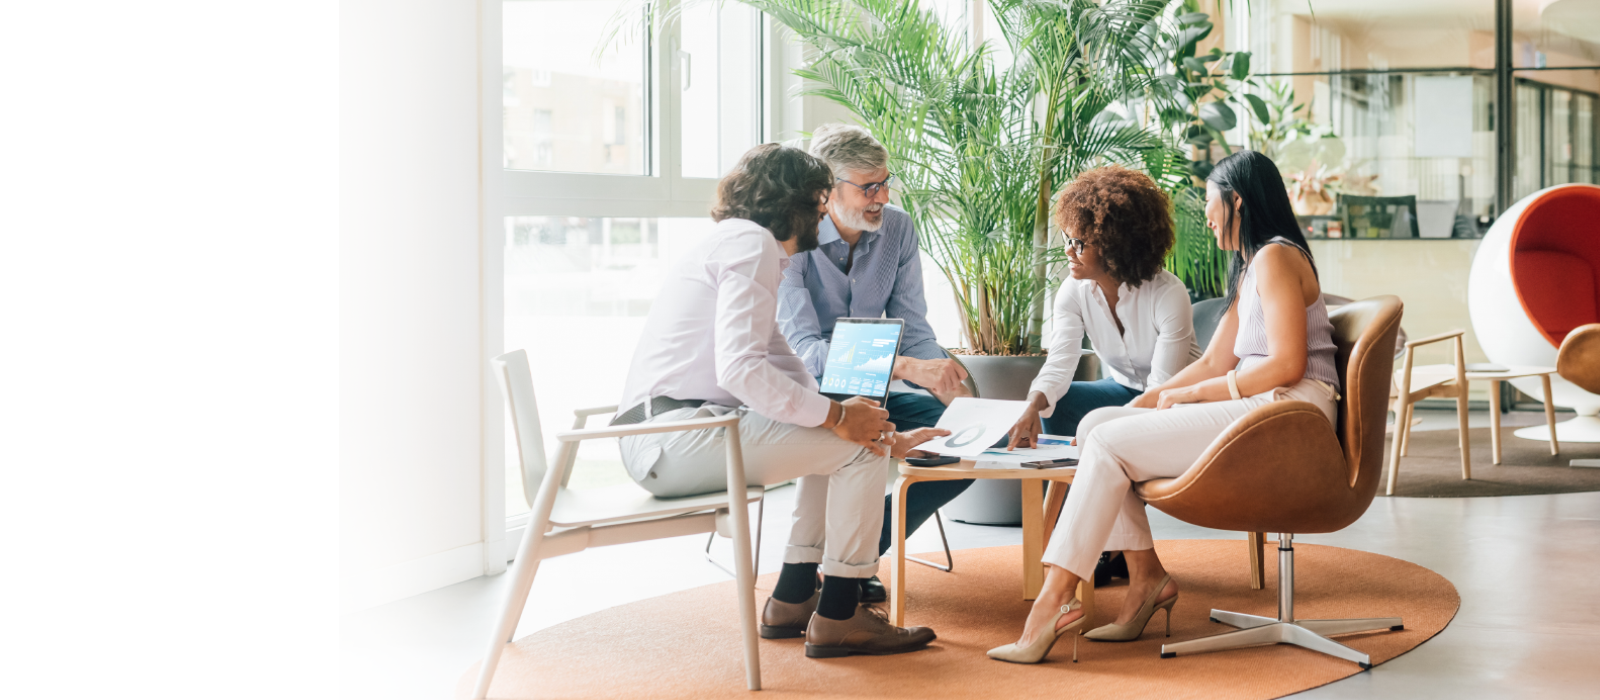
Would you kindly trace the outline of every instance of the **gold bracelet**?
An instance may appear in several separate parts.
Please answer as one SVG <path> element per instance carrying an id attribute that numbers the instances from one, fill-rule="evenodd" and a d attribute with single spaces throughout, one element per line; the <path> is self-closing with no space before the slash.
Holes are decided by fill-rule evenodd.
<path id="1" fill-rule="evenodd" d="M 1237 382 L 1237 370 L 1229 370 L 1226 375 L 1229 392 L 1233 400 L 1240 400 L 1242 397 Z"/>

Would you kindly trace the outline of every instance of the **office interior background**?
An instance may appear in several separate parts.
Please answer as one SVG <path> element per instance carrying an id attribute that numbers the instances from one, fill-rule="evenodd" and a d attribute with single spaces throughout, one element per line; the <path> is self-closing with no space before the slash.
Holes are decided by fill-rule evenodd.
<path id="1" fill-rule="evenodd" d="M 510 348 L 529 350 L 547 435 L 568 426 L 572 408 L 614 401 L 665 264 L 710 227 L 706 214 L 716 180 L 750 145 L 803 139 L 816 125 L 852 119 L 839 105 L 798 93 L 804 52 L 767 18 L 739 3 L 694 6 L 681 24 L 650 33 L 639 5 L 609 0 L 348 0 L 337 4 L 295 0 L 248 8 L 162 0 L 8 6 L 0 23 L 0 82 L 10 86 L 1 134 L 0 289 L 11 336 L 5 344 L 5 501 L 10 667 L 0 678 L 8 696 L 304 697 L 341 695 L 340 624 L 502 573 L 528 516 L 503 405 L 486 360 Z M 1206 45 L 1254 54 L 1253 75 L 1294 95 L 1310 128 L 1337 139 L 1344 154 L 1324 172 L 1363 197 L 1415 197 L 1418 236 L 1368 239 L 1337 210 L 1307 216 L 1325 290 L 1345 296 L 1400 295 L 1412 338 L 1466 327 L 1468 361 L 1486 360 L 1467 317 L 1467 273 L 1482 234 L 1513 201 L 1552 184 L 1599 182 L 1600 8 L 1585 0 L 1270 0 L 1236 3 L 1233 13 L 1201 0 L 1216 26 Z M 931 0 L 926 4 L 978 42 L 999 32 L 981 1 Z M 931 321 L 943 342 L 961 343 L 949 282 L 925 260 Z M 616 449 L 599 444 L 580 453 L 580 486 L 625 483 Z M 459 622 L 475 641 L 486 616 Z M 1427 349 L 1422 360 L 1445 363 L 1444 349 Z M 1229 141 L 1251 144 L 1244 124 Z"/>

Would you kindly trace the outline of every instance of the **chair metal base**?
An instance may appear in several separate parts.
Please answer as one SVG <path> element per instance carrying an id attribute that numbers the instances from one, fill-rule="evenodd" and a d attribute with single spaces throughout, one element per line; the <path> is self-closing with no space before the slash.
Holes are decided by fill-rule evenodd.
<path id="1" fill-rule="evenodd" d="M 1370 656 L 1330 639 L 1326 635 L 1341 634 L 1385 629 L 1395 631 L 1404 629 L 1400 618 L 1387 618 L 1281 621 L 1276 619 L 1217 610 L 1212 610 L 1211 620 L 1241 628 L 1233 631 L 1189 641 L 1162 645 L 1161 658 L 1170 658 L 1178 655 L 1227 650 L 1267 644 L 1291 644 L 1357 663 L 1364 669 L 1371 668 Z"/>
<path id="2" fill-rule="evenodd" d="M 953 559 L 944 528 L 940 511 L 936 510 L 934 516 L 940 535 L 946 562 L 943 566 L 933 562 L 907 555 L 906 560 L 946 572 L 951 572 L 953 568 Z"/>
<path id="3" fill-rule="evenodd" d="M 1161 658 L 1171 658 L 1178 655 L 1228 650 L 1268 644 L 1291 644 L 1357 663 L 1365 670 L 1372 666 L 1368 655 L 1327 638 L 1332 635 L 1381 630 L 1398 631 L 1403 629 L 1402 618 L 1377 618 L 1321 620 L 1296 620 L 1293 616 L 1293 551 L 1291 534 L 1280 534 L 1279 593 L 1279 617 L 1273 618 L 1212 609 L 1210 616 L 1211 621 L 1229 625 L 1240 629 L 1203 638 L 1162 645 Z"/>

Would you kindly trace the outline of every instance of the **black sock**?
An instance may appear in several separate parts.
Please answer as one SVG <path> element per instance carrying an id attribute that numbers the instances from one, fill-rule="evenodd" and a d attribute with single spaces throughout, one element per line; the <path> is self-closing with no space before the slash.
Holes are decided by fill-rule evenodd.
<path id="1" fill-rule="evenodd" d="M 817 574 L 819 563 L 784 563 L 779 578 L 773 592 L 772 597 L 782 602 L 794 604 L 802 603 L 810 599 L 817 589 Z"/>
<path id="2" fill-rule="evenodd" d="M 860 602 L 860 591 L 861 579 L 830 576 L 824 576 L 820 599 L 818 600 L 817 614 L 833 620 L 847 620 L 854 616 L 856 609 Z"/>

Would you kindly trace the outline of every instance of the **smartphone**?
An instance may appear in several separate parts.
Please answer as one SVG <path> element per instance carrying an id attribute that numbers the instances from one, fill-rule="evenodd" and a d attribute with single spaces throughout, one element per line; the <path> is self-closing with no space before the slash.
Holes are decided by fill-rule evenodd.
<path id="1" fill-rule="evenodd" d="M 1042 469 L 1077 466 L 1079 460 L 1075 458 L 1064 458 L 1062 459 L 1025 462 L 1020 465 L 1025 468 Z"/>
<path id="2" fill-rule="evenodd" d="M 908 457 L 904 460 L 908 465 L 922 467 L 928 467 L 941 466 L 960 462 L 960 457 L 951 455 L 937 455 L 929 457 Z"/>

